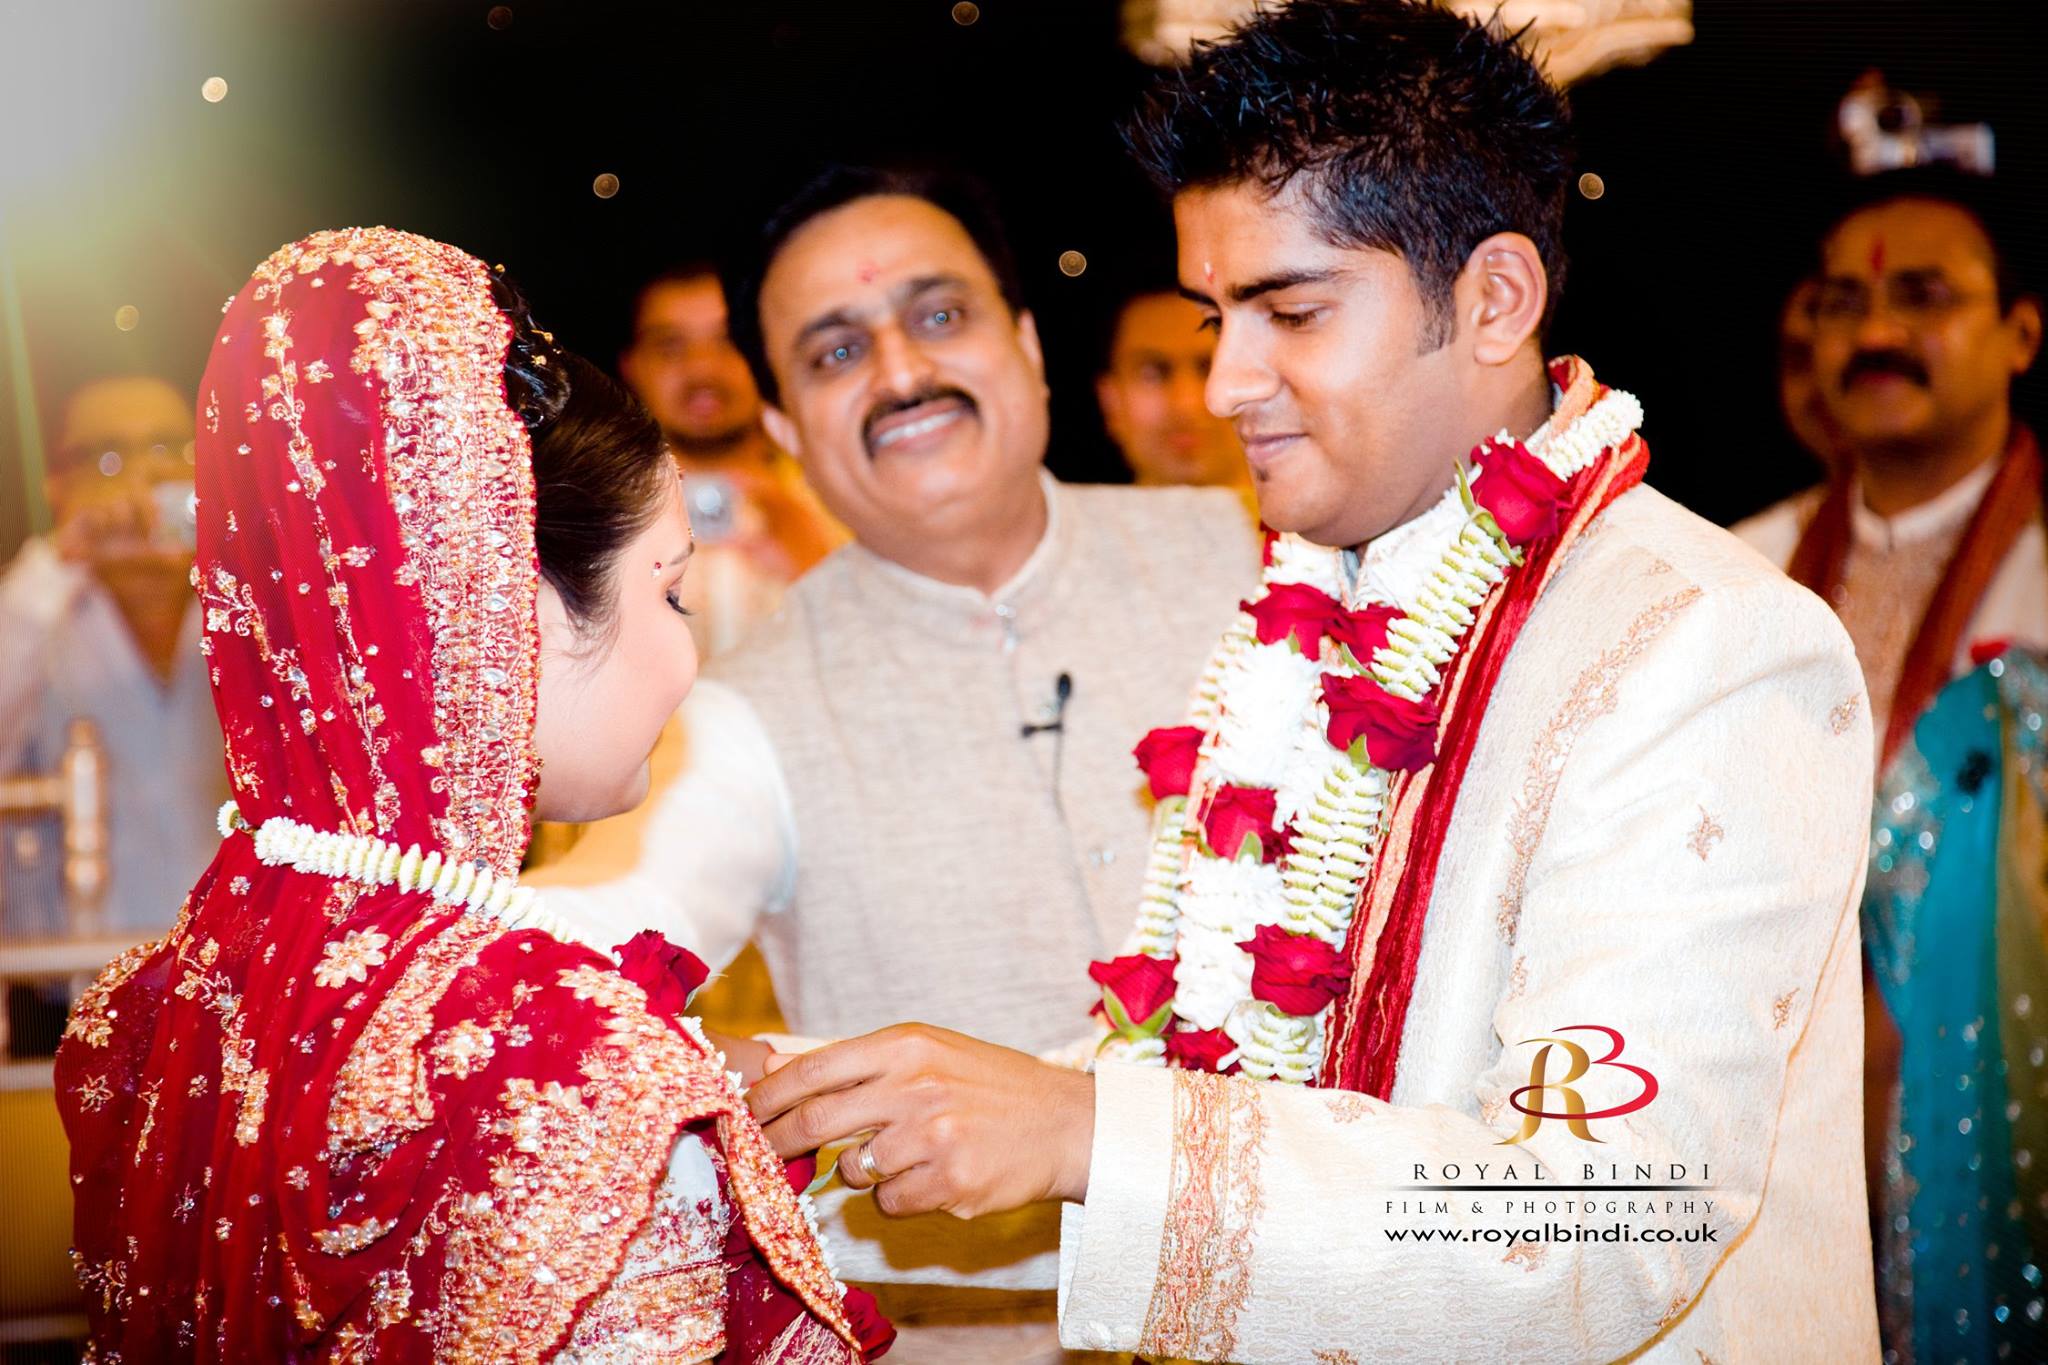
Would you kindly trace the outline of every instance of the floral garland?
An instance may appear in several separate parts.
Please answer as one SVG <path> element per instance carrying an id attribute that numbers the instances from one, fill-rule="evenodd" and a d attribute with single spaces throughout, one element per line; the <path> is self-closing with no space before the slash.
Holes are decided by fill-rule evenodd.
<path id="1" fill-rule="evenodd" d="M 405 850 L 399 844 L 365 836 L 323 831 L 286 817 L 271 817 L 253 829 L 241 815 L 236 802 L 229 799 L 218 812 L 217 824 L 223 839 L 240 829 L 251 833 L 259 861 L 268 866 L 287 866 L 304 873 L 344 879 L 375 886 L 395 885 L 402 891 L 422 891 L 441 903 L 482 910 L 510 922 L 533 907 L 536 893 L 530 888 L 518 888 L 514 877 L 500 876 L 482 863 L 445 858 L 438 849 L 423 853 L 417 843 Z"/>
<path id="2" fill-rule="evenodd" d="M 1230 1072 L 1306 1085 L 1320 1074 L 1329 1008 L 1353 975 L 1345 951 L 1351 921 L 1374 864 L 1395 776 L 1426 767 L 1436 756 L 1440 685 L 1487 598 L 1524 562 L 1523 548 L 1556 535 L 1569 480 L 1633 434 L 1643 415 L 1633 396 L 1610 389 L 1577 420 L 1531 449 L 1503 433 L 1480 443 L 1441 503 L 1411 524 L 1419 534 L 1441 533 L 1445 544 L 1406 608 L 1384 599 L 1346 608 L 1341 552 L 1269 532 L 1260 596 L 1245 603 L 1197 682 L 1186 725 L 1151 731 L 1134 751 L 1157 807 L 1138 918 L 1124 955 L 1089 968 L 1103 995 L 1095 1012 L 1107 1028 L 1098 1055 L 1128 1062 Z"/>

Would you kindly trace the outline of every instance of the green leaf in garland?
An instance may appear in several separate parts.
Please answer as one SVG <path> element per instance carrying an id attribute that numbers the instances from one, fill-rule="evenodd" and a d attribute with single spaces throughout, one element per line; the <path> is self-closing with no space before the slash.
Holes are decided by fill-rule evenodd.
<path id="1" fill-rule="evenodd" d="M 1160 1036 L 1172 1016 L 1172 1000 L 1168 1001 L 1141 1023 L 1133 1023 L 1121 1002 L 1112 991 L 1105 989 L 1102 996 L 1104 1008 L 1115 1034 L 1134 1043 Z"/>
<path id="2" fill-rule="evenodd" d="M 1522 552 L 1510 542 L 1490 512 L 1482 510 L 1474 514 L 1473 521 L 1483 529 L 1502 551 L 1512 564 L 1519 566 L 1525 561 Z"/>

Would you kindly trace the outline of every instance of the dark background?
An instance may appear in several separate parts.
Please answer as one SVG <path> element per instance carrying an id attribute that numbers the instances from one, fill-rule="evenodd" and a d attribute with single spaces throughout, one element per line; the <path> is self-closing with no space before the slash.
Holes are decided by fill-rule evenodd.
<path id="1" fill-rule="evenodd" d="M 0 360 L 0 555 L 27 529 L 21 450 L 70 384 L 98 372 L 140 366 L 194 386 L 223 301 L 273 247 L 316 228 L 376 221 L 442 238 L 509 268 L 562 339 L 608 364 L 618 349 L 632 285 L 647 269 L 708 251 L 752 221 L 763 193 L 830 155 L 940 154 L 983 172 L 1003 198 L 1047 348 L 1055 396 L 1051 465 L 1068 478 L 1120 477 L 1094 414 L 1090 377 L 1107 308 L 1135 279 L 1164 280 L 1172 265 L 1169 222 L 1124 162 L 1112 126 L 1146 69 L 1122 49 L 1112 0 L 986 0 L 971 27 L 953 21 L 949 0 L 621 4 L 584 0 L 522 0 L 501 29 L 475 0 L 92 4 L 0 0 L 0 322 Z M 1834 105 L 1859 72 L 1881 66 L 1894 85 L 1940 98 L 1942 120 L 1994 123 L 2002 182 L 2042 185 L 2048 140 L 2039 87 L 2048 6 L 2033 0 L 1697 0 L 1695 44 L 1575 90 L 1584 168 L 1605 179 L 1604 197 L 1571 203 L 1572 271 L 1551 349 L 1576 350 L 1646 403 L 1654 483 L 1717 520 L 1739 516 L 1816 477 L 1780 430 L 1773 384 L 1775 316 L 1785 288 L 1803 267 L 1839 158 L 1832 141 Z M 199 85 L 216 74 L 230 82 L 221 104 L 203 102 Z M 1088 257 L 1083 275 L 1064 277 L 1055 263 L 1069 249 Z M 596 198 L 591 181 L 607 171 L 622 182 L 615 198 Z M 133 332 L 113 327 L 121 304 L 141 311 Z"/>

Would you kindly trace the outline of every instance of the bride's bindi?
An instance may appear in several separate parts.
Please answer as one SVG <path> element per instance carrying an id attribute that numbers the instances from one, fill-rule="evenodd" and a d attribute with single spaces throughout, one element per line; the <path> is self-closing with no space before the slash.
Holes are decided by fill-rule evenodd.
<path id="1" fill-rule="evenodd" d="M 877 267 L 871 262 L 862 261 L 856 272 L 859 282 L 865 285 L 873 283 L 879 272 Z"/>

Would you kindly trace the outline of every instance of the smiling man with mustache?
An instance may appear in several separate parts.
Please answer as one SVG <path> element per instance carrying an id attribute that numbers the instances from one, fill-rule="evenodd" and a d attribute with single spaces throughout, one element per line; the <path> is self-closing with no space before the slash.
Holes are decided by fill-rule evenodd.
<path id="1" fill-rule="evenodd" d="M 1883 175 L 1862 183 L 1823 240 L 1814 306 L 1813 374 L 1818 398 L 1846 457 L 1831 485 L 1790 498 L 1736 527 L 1734 531 L 1833 603 L 1849 631 L 1868 679 L 1881 768 L 1942 684 L 1969 667 L 1972 646 L 2000 640 L 2048 646 L 2048 546 L 2042 530 L 2040 463 L 2034 435 L 2013 414 L 2010 387 L 2032 364 L 2042 339 L 2041 303 L 2020 289 L 1993 227 L 2001 218 L 1991 185 L 1949 171 L 1927 169 Z"/>
<path id="2" fill-rule="evenodd" d="M 683 713 L 688 749 L 640 812 L 594 827 L 564 862 L 546 871 L 551 907 L 624 936 L 657 923 L 721 964 L 757 929 L 787 1023 L 800 1034 L 849 1037 L 907 1017 L 931 1018 L 1035 1052 L 1069 1040 L 1095 996 L 1085 965 L 1115 950 L 1142 882 L 1149 818 L 1130 744 L 1159 716 L 1174 711 L 1208 647 L 1257 578 L 1257 539 L 1237 497 L 1227 489 L 1079 487 L 1055 483 L 1043 469 L 1050 428 L 1040 342 L 997 218 L 977 186 L 937 172 L 837 167 L 803 188 L 772 216 L 727 279 L 734 339 L 762 389 L 768 433 L 797 458 L 812 489 L 856 538 L 795 584 L 756 635 L 713 663 Z M 944 1216 L 891 1224 L 863 1197 L 844 1211 L 837 1190 L 821 1198 L 845 1278 L 923 1283 L 883 1294 L 902 1335 L 891 1359 L 965 1364 L 1060 1359 L 1052 1310 L 1058 1217 L 1049 1204 L 965 1226 Z"/>

